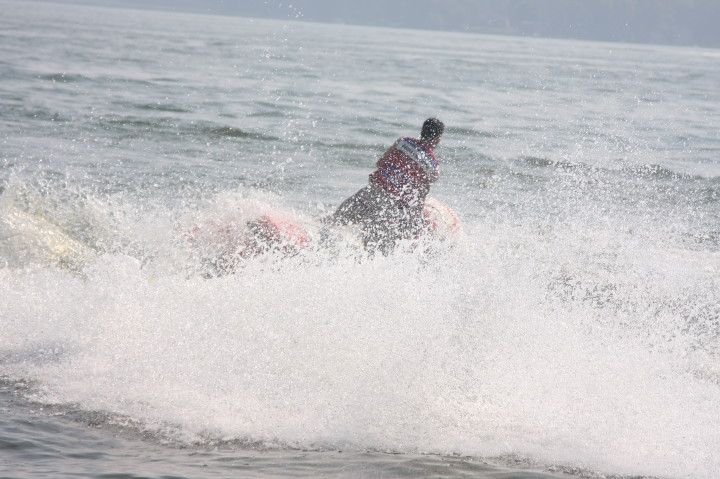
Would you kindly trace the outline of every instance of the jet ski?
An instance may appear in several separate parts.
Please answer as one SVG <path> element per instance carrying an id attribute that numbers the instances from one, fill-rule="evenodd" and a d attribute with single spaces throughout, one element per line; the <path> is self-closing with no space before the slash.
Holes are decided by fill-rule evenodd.
<path id="1" fill-rule="evenodd" d="M 220 276 L 233 273 L 249 261 L 264 257 L 277 258 L 289 258 L 308 252 L 325 250 L 330 251 L 342 248 L 372 254 L 363 243 L 361 232 L 357 226 L 335 226 L 321 220 L 307 221 L 287 212 L 270 211 L 243 221 L 209 221 L 193 226 L 185 235 L 187 241 L 202 260 L 206 276 Z M 425 202 L 423 213 L 424 224 L 417 236 L 407 246 L 414 248 L 423 248 L 423 253 L 430 253 L 441 244 L 451 245 L 460 238 L 463 231 L 460 219 L 448 205 L 430 196 Z"/>

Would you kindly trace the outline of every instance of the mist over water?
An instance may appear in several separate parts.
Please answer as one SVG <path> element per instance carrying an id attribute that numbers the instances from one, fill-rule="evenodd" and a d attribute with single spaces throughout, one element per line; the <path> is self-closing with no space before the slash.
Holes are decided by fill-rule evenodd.
<path id="1" fill-rule="evenodd" d="M 7 385 L 27 384 L 19 398 L 68 414 L 99 414 L 101 428 L 125 427 L 148 434 L 156 443 L 211 448 L 219 444 L 251 449 L 370 452 L 362 464 L 382 463 L 387 453 L 451 454 L 516 461 L 545 470 L 681 478 L 711 478 L 720 467 L 720 356 L 720 189 L 717 51 L 521 39 L 56 6 L 30 13 L 20 3 L 7 2 L 8 16 L 2 21 L 0 219 L 0 376 Z M 378 155 L 398 136 L 416 134 L 423 119 L 437 114 L 449 127 L 438 151 L 444 167 L 431 195 L 450 205 L 463 221 L 463 235 L 451 241 L 371 257 L 352 248 L 311 249 L 291 258 L 274 252 L 243 263 L 236 273 L 208 279 L 205 269 L 212 247 L 199 251 L 187 238 L 195 229 L 242 224 L 267 212 L 288 216 L 310 228 L 363 185 Z M 178 475 L 195 473 L 178 461 Z"/>

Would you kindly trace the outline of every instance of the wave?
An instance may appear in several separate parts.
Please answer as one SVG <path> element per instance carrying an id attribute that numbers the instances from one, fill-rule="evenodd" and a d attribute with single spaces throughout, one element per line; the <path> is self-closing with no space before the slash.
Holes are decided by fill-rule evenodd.
<path id="1" fill-rule="evenodd" d="M 686 181 L 695 179 L 706 180 L 704 177 L 674 171 L 667 167 L 656 164 L 649 164 L 622 166 L 618 168 L 612 169 L 606 167 L 575 161 L 561 160 L 542 157 L 526 156 L 521 156 L 517 160 L 526 165 L 536 168 L 547 168 L 557 170 L 564 170 L 569 171 L 573 170 L 611 173 L 620 172 L 629 176 L 641 178 L 654 178 Z M 618 163 L 623 164 L 620 160 Z"/>
<path id="2" fill-rule="evenodd" d="M 55 82 L 62 83 L 76 83 L 85 82 L 90 80 L 90 78 L 84 75 L 80 74 L 64 73 L 66 72 L 61 73 L 51 73 L 39 75 L 38 74 L 37 78 L 43 81 Z"/>
<path id="3" fill-rule="evenodd" d="M 170 104 L 156 103 L 152 103 L 150 104 L 139 104 L 133 105 L 133 109 L 134 108 L 141 110 L 157 111 L 161 112 L 178 113 L 188 113 L 191 111 L 180 106 Z"/>
<path id="4" fill-rule="evenodd" d="M 189 120 L 181 117 L 159 117 L 151 118 L 131 116 L 123 117 L 105 117 L 99 120 L 103 129 L 111 133 L 127 135 L 134 137 L 144 137 L 149 134 L 163 136 L 168 135 L 190 137 L 195 136 L 199 138 L 216 139 L 224 138 L 233 139 L 249 139 L 261 141 L 280 141 L 278 137 L 251 131 L 246 131 L 236 127 L 227 125 L 220 125 L 214 122 Z M 147 107 L 148 110 L 168 112 L 183 112 L 182 108 L 170 106 L 158 108 Z"/>
<path id="5" fill-rule="evenodd" d="M 518 156 L 514 161 L 534 169 L 570 172 L 608 177 L 615 177 L 619 175 L 627 179 L 637 179 L 648 180 L 644 188 L 652 188 L 655 182 L 659 180 L 666 182 L 676 182 L 680 184 L 688 184 L 695 183 L 699 185 L 704 185 L 713 190 L 720 184 L 720 177 L 710 177 L 706 175 L 677 171 L 668 166 L 654 163 L 634 164 L 629 164 L 625 158 L 619 158 L 608 165 L 594 164 L 580 161 L 534 156 Z"/>

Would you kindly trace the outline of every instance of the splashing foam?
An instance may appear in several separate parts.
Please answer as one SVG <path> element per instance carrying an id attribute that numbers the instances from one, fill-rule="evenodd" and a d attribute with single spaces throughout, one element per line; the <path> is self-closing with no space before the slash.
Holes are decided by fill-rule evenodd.
<path id="1" fill-rule="evenodd" d="M 43 402 L 79 404 L 84 408 L 128 416 L 158 430 L 172 424 L 179 440 L 236 439 L 301 447 L 351 447 L 388 451 L 453 452 L 483 456 L 518 454 L 545 462 L 579 465 L 606 472 L 707 478 L 720 467 L 720 430 L 716 408 L 720 401 L 716 329 L 695 327 L 717 315 L 719 256 L 715 253 L 671 250 L 650 239 L 608 231 L 533 231 L 530 227 L 474 224 L 464 247 L 428 258 L 411 251 L 374 259 L 338 256 L 311 262 L 302 257 L 250 262 L 235 274 L 208 280 L 180 268 L 170 259 L 187 261 L 186 247 L 176 240 L 182 227 L 155 242 L 169 250 L 156 263 L 119 251 L 101 253 L 78 274 L 53 268 L 36 270 L 0 269 L 0 313 L 5 327 L 0 343 L 2 375 L 38 381 Z"/>

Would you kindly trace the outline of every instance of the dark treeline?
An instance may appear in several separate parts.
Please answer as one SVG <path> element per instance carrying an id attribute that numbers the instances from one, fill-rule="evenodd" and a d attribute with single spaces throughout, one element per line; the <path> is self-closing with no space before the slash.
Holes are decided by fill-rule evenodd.
<path id="1" fill-rule="evenodd" d="M 70 3 L 86 3 L 237 15 L 410 28 L 475 32 L 606 41 L 720 47 L 720 0 L 237 0 L 55 0 Z"/>

